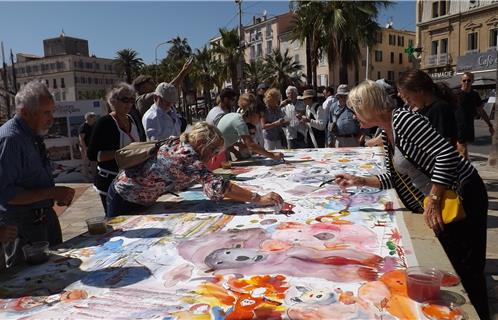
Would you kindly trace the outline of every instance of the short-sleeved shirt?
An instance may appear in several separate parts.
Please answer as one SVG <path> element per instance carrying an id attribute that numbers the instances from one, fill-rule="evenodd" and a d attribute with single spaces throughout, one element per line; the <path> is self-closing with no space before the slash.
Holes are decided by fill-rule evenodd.
<path id="1" fill-rule="evenodd" d="M 435 100 L 432 104 L 425 107 L 421 109 L 418 113 L 422 114 L 423 116 L 427 117 L 433 128 L 441 135 L 451 141 L 455 141 L 457 137 L 457 130 L 455 117 L 453 108 L 444 100 Z"/>
<path id="2" fill-rule="evenodd" d="M 90 125 L 86 122 L 84 122 L 79 128 L 79 135 L 84 134 L 84 142 L 87 147 L 89 146 L 91 135 L 93 131 L 94 125 Z"/>
<path id="3" fill-rule="evenodd" d="M 154 104 L 144 115 L 142 120 L 144 128 L 146 132 L 147 140 L 161 140 L 169 138 L 171 136 L 180 136 L 181 132 L 181 122 L 173 106 L 169 112 L 166 111 Z"/>
<path id="4" fill-rule="evenodd" d="M 265 117 L 265 123 L 272 123 L 281 119 L 285 116 L 281 109 L 279 108 L 275 110 L 270 108 L 267 108 L 265 112 L 264 119 Z M 281 139 L 282 128 L 279 126 L 268 129 L 264 129 L 263 131 L 264 135 L 264 139 L 271 141 L 276 141 Z"/>
<path id="5" fill-rule="evenodd" d="M 456 111 L 457 116 L 461 116 L 462 118 L 466 118 L 472 121 L 477 114 L 477 109 L 481 104 L 481 99 L 479 95 L 475 90 L 471 90 L 470 92 L 466 92 L 460 89 L 459 88 L 456 92 L 458 100 L 458 105 Z"/>
<path id="6" fill-rule="evenodd" d="M 225 113 L 225 111 L 219 106 L 215 106 L 217 107 L 212 108 L 208 113 L 205 121 L 209 124 L 214 125 L 216 126 L 218 122 Z"/>
<path id="7" fill-rule="evenodd" d="M 26 205 L 12 205 L 8 203 L 13 197 L 25 191 L 48 188 L 54 186 L 54 181 L 52 175 L 53 167 L 48 159 L 43 139 L 32 130 L 22 118 L 17 115 L 0 127 L 0 214 L 23 212 L 30 209 L 39 208 L 47 208 L 53 206 L 53 200 L 44 200 Z"/>
<path id="8" fill-rule="evenodd" d="M 169 192 L 173 192 L 183 190 L 191 186 L 196 182 L 202 184 L 204 192 L 209 199 L 216 200 L 222 200 L 230 182 L 224 180 L 221 176 L 216 176 L 211 173 L 190 144 L 182 143 L 179 138 L 171 138 L 159 148 L 157 156 L 150 159 L 143 165 L 139 167 L 121 171 L 114 182 L 114 186 L 118 194 L 127 201 L 147 206 L 152 205 L 160 196 Z"/>
<path id="9" fill-rule="evenodd" d="M 244 120 L 242 115 L 238 113 L 228 113 L 222 117 L 218 123 L 217 127 L 221 131 L 224 141 L 225 148 L 229 147 L 236 143 L 242 136 L 248 136 L 250 135 L 248 127 Z"/>
<path id="10" fill-rule="evenodd" d="M 337 130 L 336 134 L 339 136 L 342 135 L 349 135 L 358 134 L 360 129 L 359 123 L 354 117 L 354 112 L 346 106 L 340 106 L 338 102 L 337 102 L 332 105 L 330 117 L 330 122 L 336 122 Z"/>

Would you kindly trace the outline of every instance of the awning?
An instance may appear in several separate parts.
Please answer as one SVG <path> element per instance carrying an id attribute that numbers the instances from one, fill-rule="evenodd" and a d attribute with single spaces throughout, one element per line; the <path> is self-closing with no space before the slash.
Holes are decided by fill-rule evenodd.
<path id="1" fill-rule="evenodd" d="M 478 72 L 473 72 L 474 76 L 474 81 L 472 85 L 473 87 L 494 86 L 496 85 L 496 73 L 495 69 L 490 71 Z M 436 81 L 437 82 L 443 82 L 447 83 L 450 88 L 457 88 L 461 86 L 460 81 L 463 73 L 459 73 L 450 78 Z"/>

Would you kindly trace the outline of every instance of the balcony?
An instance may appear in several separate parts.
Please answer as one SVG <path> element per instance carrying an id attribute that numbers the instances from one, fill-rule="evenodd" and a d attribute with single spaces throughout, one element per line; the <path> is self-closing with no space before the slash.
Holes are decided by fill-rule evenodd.
<path id="1" fill-rule="evenodd" d="M 428 55 L 427 57 L 426 64 L 427 67 L 431 67 L 443 65 L 447 65 L 448 63 L 449 58 L 447 53 L 445 53 L 443 54 Z"/>

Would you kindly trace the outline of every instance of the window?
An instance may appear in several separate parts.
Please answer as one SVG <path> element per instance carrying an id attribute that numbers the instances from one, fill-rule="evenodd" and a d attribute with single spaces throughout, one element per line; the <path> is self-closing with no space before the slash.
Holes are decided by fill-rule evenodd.
<path id="1" fill-rule="evenodd" d="M 492 29 L 491 31 L 490 29 L 489 47 L 495 50 L 496 50 L 498 43 L 498 29 Z"/>
<path id="2" fill-rule="evenodd" d="M 258 43 L 256 49 L 256 56 L 257 58 L 261 57 L 262 53 L 262 44 L 260 43 Z"/>
<path id="3" fill-rule="evenodd" d="M 448 53 L 448 39 L 446 38 L 440 40 L 439 50 L 438 54 L 444 54 Z"/>
<path id="4" fill-rule="evenodd" d="M 47 79 L 45 79 L 45 84 L 48 88 L 49 86 L 49 80 Z"/>
<path id="5" fill-rule="evenodd" d="M 387 75 L 388 80 L 394 81 L 395 79 L 394 71 L 389 71 L 388 70 Z"/>
<path id="6" fill-rule="evenodd" d="M 381 71 L 378 71 L 377 74 L 377 79 L 381 79 L 382 78 L 381 75 Z"/>
<path id="7" fill-rule="evenodd" d="M 393 63 L 394 63 L 394 52 L 391 52 L 390 55 L 390 62 Z"/>
<path id="8" fill-rule="evenodd" d="M 74 80 L 75 83 L 78 83 L 79 82 L 79 78 L 77 77 L 75 77 Z"/>
<path id="9" fill-rule="evenodd" d="M 404 46 L 404 36 L 398 36 L 397 38 L 397 42 L 398 46 Z"/>
<path id="10" fill-rule="evenodd" d="M 94 78 L 94 84 L 99 84 L 99 79 L 98 78 Z"/>
<path id="11" fill-rule="evenodd" d="M 431 42 L 431 55 L 436 55 L 438 53 L 438 49 L 439 41 L 436 40 Z"/>
<path id="12" fill-rule="evenodd" d="M 100 70 L 100 66 L 99 63 L 95 63 L 95 68 L 96 70 Z"/>
<path id="13" fill-rule="evenodd" d="M 436 0 L 434 3 L 433 1 L 432 8 L 432 18 L 437 18 L 439 15 L 439 4 Z"/>
<path id="14" fill-rule="evenodd" d="M 53 79 L 53 87 L 54 89 L 57 88 L 57 80 L 55 79 Z"/>
<path id="15" fill-rule="evenodd" d="M 81 81 L 79 81 L 83 84 L 86 84 L 86 78 L 85 77 L 81 77 Z"/>
<path id="16" fill-rule="evenodd" d="M 92 84 L 92 78 L 88 77 L 88 84 Z"/>
<path id="17" fill-rule="evenodd" d="M 391 34 L 389 34 L 389 45 L 396 45 L 396 36 Z"/>
<path id="18" fill-rule="evenodd" d="M 440 16 L 446 15 L 447 13 L 447 1 L 445 0 L 444 1 L 440 1 L 439 4 L 439 12 Z"/>
<path id="19" fill-rule="evenodd" d="M 323 74 L 321 74 L 320 77 L 320 86 L 327 86 L 328 84 L 328 80 L 327 82 L 328 78 L 327 75 Z"/>
<path id="20" fill-rule="evenodd" d="M 272 41 L 270 40 L 268 41 L 267 42 L 267 55 L 271 53 L 272 51 Z"/>
<path id="21" fill-rule="evenodd" d="M 61 80 L 61 88 L 65 88 L 65 83 L 64 78 L 59 79 Z"/>
<path id="22" fill-rule="evenodd" d="M 412 46 L 412 48 L 414 44 L 412 39 L 409 39 L 408 42 L 408 46 Z"/>
<path id="23" fill-rule="evenodd" d="M 251 46 L 250 49 L 250 59 L 253 60 L 254 60 L 256 56 L 255 53 L 255 46 Z"/>
<path id="24" fill-rule="evenodd" d="M 468 34 L 468 51 L 474 52 L 478 52 L 478 36 L 477 32 L 472 32 Z"/>
<path id="25" fill-rule="evenodd" d="M 403 64 L 403 54 L 401 53 L 399 53 L 399 64 Z"/>
<path id="26" fill-rule="evenodd" d="M 62 93 L 62 101 L 65 101 L 66 99 L 66 93 L 64 90 Z"/>
<path id="27" fill-rule="evenodd" d="M 92 63 L 87 62 L 86 64 L 86 68 L 88 69 L 92 69 L 93 68 Z"/>
<path id="28" fill-rule="evenodd" d="M 382 32 L 377 32 L 376 35 L 376 41 L 378 44 L 382 44 L 382 40 L 383 36 Z"/>
<path id="29" fill-rule="evenodd" d="M 382 60 L 382 51 L 378 50 L 375 50 L 375 61 L 378 62 L 382 62 L 383 58 Z"/>

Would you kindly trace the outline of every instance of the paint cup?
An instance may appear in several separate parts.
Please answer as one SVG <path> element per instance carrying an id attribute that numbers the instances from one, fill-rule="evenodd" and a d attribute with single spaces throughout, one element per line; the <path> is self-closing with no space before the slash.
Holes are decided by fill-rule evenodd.
<path id="1" fill-rule="evenodd" d="M 406 268 L 407 280 L 407 292 L 409 297 L 417 302 L 421 302 L 429 300 L 434 300 L 439 298 L 442 276 L 442 272 L 435 268 L 431 267 L 417 266 Z"/>
<path id="2" fill-rule="evenodd" d="M 22 248 L 26 263 L 33 265 L 41 264 L 49 260 L 49 242 L 45 241 L 32 242 L 34 243 L 24 245 Z"/>
<path id="3" fill-rule="evenodd" d="M 93 217 L 95 218 L 90 218 L 85 220 L 87 224 L 88 230 L 89 233 L 93 235 L 103 234 L 107 232 L 107 228 L 106 219 L 105 217 Z"/>

